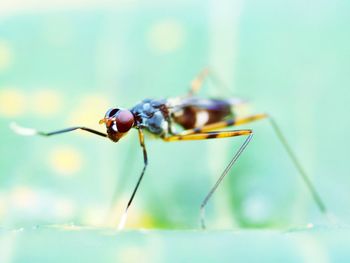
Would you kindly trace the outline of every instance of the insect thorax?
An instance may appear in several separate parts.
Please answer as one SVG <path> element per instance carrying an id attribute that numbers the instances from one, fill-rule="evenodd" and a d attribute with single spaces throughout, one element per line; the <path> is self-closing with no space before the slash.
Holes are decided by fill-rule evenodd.
<path id="1" fill-rule="evenodd" d="M 167 120 L 168 116 L 168 111 L 164 100 L 159 100 L 145 99 L 130 110 L 135 116 L 136 125 L 141 128 L 145 129 L 151 133 L 155 134 L 159 136 L 163 136 L 167 134 L 169 124 Z"/>

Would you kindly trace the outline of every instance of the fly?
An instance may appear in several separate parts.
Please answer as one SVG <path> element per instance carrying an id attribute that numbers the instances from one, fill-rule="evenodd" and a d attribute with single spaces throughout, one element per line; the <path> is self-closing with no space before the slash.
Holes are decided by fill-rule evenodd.
<path id="1" fill-rule="evenodd" d="M 106 133 L 81 126 L 72 127 L 51 132 L 43 132 L 32 129 L 20 127 L 16 124 L 12 124 L 11 127 L 16 133 L 23 135 L 33 135 L 50 136 L 70 132 L 76 130 L 82 130 L 103 137 L 108 138 L 114 142 L 117 142 L 127 134 L 132 128 L 138 131 L 140 146 L 143 152 L 144 165 L 140 175 L 131 195 L 118 227 L 121 230 L 124 226 L 127 218 L 127 214 L 146 171 L 148 160 L 144 136 L 144 132 L 151 133 L 166 142 L 193 140 L 217 139 L 242 136 L 246 137 L 244 141 L 235 153 L 230 161 L 213 186 L 203 200 L 200 207 L 200 223 L 202 228 L 205 229 L 205 208 L 208 202 L 224 178 L 252 139 L 253 133 L 252 129 L 247 129 L 221 130 L 226 127 L 232 127 L 264 119 L 268 119 L 273 129 L 306 185 L 320 211 L 327 216 L 327 209 L 315 188 L 293 152 L 275 121 L 267 114 L 257 114 L 242 118 L 236 117 L 235 106 L 243 102 L 238 99 L 205 99 L 195 96 L 202 86 L 205 79 L 208 75 L 208 71 L 204 70 L 192 82 L 190 90 L 186 96 L 166 99 L 145 99 L 130 109 L 116 108 L 109 109 L 99 123 L 105 125 L 106 129 Z M 175 126 L 181 127 L 181 132 L 176 132 Z"/>

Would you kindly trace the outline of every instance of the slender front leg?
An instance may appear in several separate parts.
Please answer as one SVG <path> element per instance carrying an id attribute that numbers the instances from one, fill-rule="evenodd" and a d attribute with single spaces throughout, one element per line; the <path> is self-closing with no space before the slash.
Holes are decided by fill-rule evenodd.
<path id="1" fill-rule="evenodd" d="M 80 126 L 72 127 L 60 130 L 49 132 L 44 132 L 36 130 L 35 129 L 22 127 L 15 123 L 10 123 L 10 128 L 15 132 L 20 135 L 27 136 L 32 136 L 36 135 L 45 136 L 50 136 L 69 132 L 80 129 L 81 130 L 86 131 L 90 133 L 104 137 L 107 137 L 107 134 L 85 127 Z"/>
<path id="2" fill-rule="evenodd" d="M 126 222 L 128 210 L 131 205 L 137 191 L 144 175 L 145 173 L 146 168 L 148 164 L 147 152 L 146 149 L 144 141 L 144 135 L 142 129 L 139 128 L 138 130 L 140 145 L 142 147 L 144 160 L 144 166 L 138 180 L 136 185 L 128 202 L 125 210 L 119 223 L 118 228 L 120 230 L 124 228 Z"/>

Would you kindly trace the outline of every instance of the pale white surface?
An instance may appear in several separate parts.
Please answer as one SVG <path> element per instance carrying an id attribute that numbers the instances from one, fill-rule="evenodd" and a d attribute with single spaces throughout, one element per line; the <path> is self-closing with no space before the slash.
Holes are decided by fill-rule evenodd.
<path id="1" fill-rule="evenodd" d="M 37 131 L 35 129 L 27 128 L 21 126 L 20 127 L 17 123 L 13 122 L 10 124 L 10 128 L 16 133 L 24 136 L 32 136 L 37 134 Z"/>

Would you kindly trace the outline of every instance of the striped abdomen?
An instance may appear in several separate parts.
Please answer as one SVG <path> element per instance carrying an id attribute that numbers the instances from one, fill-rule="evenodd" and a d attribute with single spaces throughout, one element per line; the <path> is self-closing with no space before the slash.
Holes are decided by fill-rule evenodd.
<path id="1" fill-rule="evenodd" d="M 221 121 L 230 117 L 231 118 L 233 117 L 232 104 L 227 101 L 223 100 L 213 99 L 195 99 L 189 103 L 187 103 L 182 107 L 173 113 L 172 116 L 173 120 L 184 128 L 186 129 L 190 129 L 204 126 L 205 125 Z"/>

